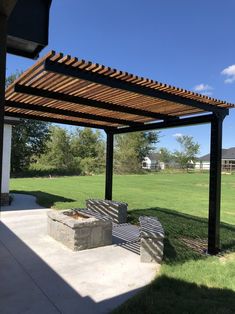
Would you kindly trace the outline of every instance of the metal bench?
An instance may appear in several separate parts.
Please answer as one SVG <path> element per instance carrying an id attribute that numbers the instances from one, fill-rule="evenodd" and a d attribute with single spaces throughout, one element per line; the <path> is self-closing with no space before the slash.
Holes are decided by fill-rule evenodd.
<path id="1" fill-rule="evenodd" d="M 149 263 L 154 262 L 161 263 L 163 257 L 164 241 L 164 231 L 162 226 L 158 219 L 155 217 L 140 216 L 139 218 L 140 226 L 140 256 L 141 262 Z"/>
<path id="2" fill-rule="evenodd" d="M 86 210 L 91 213 L 93 213 L 94 216 L 98 214 L 101 217 L 109 219 L 114 223 L 121 224 L 126 223 L 127 219 L 127 208 L 128 204 L 121 202 L 107 200 L 89 199 L 87 200 L 86 201 Z"/>

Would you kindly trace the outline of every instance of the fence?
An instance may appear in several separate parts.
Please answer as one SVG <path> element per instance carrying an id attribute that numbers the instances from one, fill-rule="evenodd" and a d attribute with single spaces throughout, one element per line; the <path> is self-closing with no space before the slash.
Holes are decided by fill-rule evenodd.
<path id="1" fill-rule="evenodd" d="M 222 164 L 222 172 L 226 172 L 230 173 L 235 172 L 235 164 Z"/>
<path id="2" fill-rule="evenodd" d="M 208 172 L 210 169 L 210 164 L 209 162 L 202 164 L 201 164 L 198 162 L 194 163 L 196 164 L 187 164 L 189 165 L 185 168 L 182 168 L 179 164 L 175 163 L 165 163 L 157 164 L 157 163 L 148 168 L 142 167 L 143 169 L 148 170 L 152 172 L 157 171 L 162 171 L 166 170 L 170 171 L 170 170 L 174 171 L 178 171 L 203 172 Z M 230 163 L 226 164 L 222 162 L 221 170 L 222 172 L 231 173 L 235 173 L 235 163 Z"/>

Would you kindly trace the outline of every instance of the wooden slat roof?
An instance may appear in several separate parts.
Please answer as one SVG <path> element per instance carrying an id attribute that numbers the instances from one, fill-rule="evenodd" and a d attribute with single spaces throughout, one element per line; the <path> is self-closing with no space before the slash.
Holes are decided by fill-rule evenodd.
<path id="1" fill-rule="evenodd" d="M 52 51 L 43 57 L 25 72 L 11 85 L 7 88 L 6 93 L 5 114 L 9 116 L 21 117 L 70 124 L 95 127 L 103 129 L 108 128 L 114 129 L 126 126 L 139 126 L 161 120 L 170 120 L 190 115 L 198 115 L 205 112 L 223 111 L 227 108 L 231 108 L 235 106 L 226 102 L 144 78 L 97 64 Z"/>

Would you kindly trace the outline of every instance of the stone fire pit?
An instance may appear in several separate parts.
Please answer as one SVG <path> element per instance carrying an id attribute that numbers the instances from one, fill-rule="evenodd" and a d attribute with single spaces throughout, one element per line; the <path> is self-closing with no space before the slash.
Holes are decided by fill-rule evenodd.
<path id="1" fill-rule="evenodd" d="M 59 211 L 53 210 L 48 212 L 48 234 L 56 240 L 62 243 L 74 251 L 78 251 L 112 244 L 112 225 L 111 221 L 97 219 L 87 213 L 85 214 L 77 210 L 73 210 Z"/>

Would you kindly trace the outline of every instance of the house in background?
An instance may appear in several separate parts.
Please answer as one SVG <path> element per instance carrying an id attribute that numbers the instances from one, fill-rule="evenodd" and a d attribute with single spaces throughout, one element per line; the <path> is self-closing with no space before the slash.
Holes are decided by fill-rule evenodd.
<path id="1" fill-rule="evenodd" d="M 222 171 L 231 171 L 229 172 L 235 171 L 235 147 L 233 147 L 226 149 L 222 149 Z M 210 153 L 199 158 L 199 161 L 195 163 L 195 169 L 202 170 L 209 170 L 210 168 Z"/>
<path id="2" fill-rule="evenodd" d="M 160 158 L 159 153 L 155 152 L 155 153 L 153 152 L 148 155 L 149 156 L 144 157 L 143 161 L 142 162 L 142 169 L 151 170 L 164 170 L 165 168 L 165 164 L 164 162 L 160 162 Z"/>

